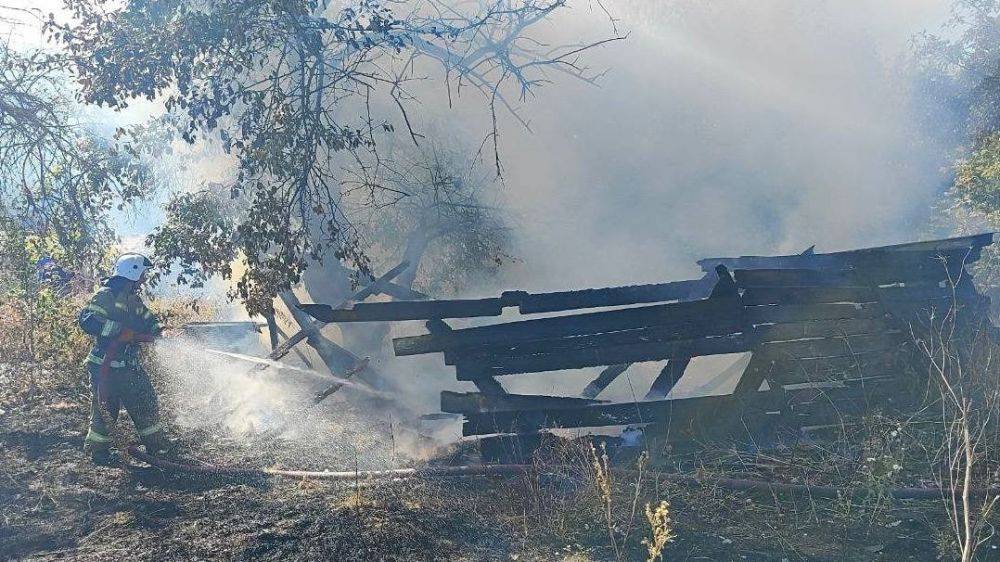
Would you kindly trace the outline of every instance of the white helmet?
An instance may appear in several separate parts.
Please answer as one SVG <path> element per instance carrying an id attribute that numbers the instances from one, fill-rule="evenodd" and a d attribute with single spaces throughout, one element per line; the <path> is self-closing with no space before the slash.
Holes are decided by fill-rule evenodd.
<path id="1" fill-rule="evenodd" d="M 120 256 L 116 261 L 112 276 L 119 276 L 134 281 L 138 281 L 143 273 L 153 265 L 151 261 L 146 257 L 140 254 L 134 253 L 128 253 Z"/>

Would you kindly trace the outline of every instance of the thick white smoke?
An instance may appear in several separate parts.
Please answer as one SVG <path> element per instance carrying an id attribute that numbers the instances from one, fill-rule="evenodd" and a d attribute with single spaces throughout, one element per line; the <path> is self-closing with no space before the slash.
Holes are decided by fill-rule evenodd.
<path id="1" fill-rule="evenodd" d="M 814 244 L 822 251 L 906 241 L 930 235 L 928 224 L 932 202 L 944 183 L 945 154 L 932 140 L 920 137 L 914 78 L 907 72 L 911 36 L 925 29 L 936 29 L 949 17 L 949 1 L 802 2 L 782 0 L 644 2 L 621 0 L 604 3 L 628 38 L 586 54 L 585 64 L 610 71 L 597 88 L 554 73 L 555 82 L 538 90 L 524 110 L 533 130 L 529 133 L 508 118 L 502 122 L 500 151 L 504 164 L 506 199 L 517 214 L 518 262 L 507 269 L 505 276 L 472 292 L 486 296 L 511 287 L 539 291 L 668 281 L 700 277 L 696 259 L 723 255 L 797 253 Z M 596 6 L 580 5 L 544 30 L 544 41 L 557 44 L 609 34 L 608 17 Z M 596 370 L 579 373 L 557 373 L 504 377 L 510 390 L 543 393 L 579 392 Z M 441 109 L 435 117 L 465 131 L 483 131 L 487 126 L 479 100 L 470 97 L 457 109 Z M 644 394 L 659 365 L 635 366 L 603 395 L 621 399 Z M 727 367 L 724 358 L 697 358 L 679 392 L 726 391 L 726 384 L 706 389 L 703 382 Z"/>

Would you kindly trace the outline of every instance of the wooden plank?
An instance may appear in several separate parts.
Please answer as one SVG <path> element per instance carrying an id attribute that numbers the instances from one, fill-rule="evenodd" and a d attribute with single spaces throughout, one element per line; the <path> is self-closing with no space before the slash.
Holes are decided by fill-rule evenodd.
<path id="1" fill-rule="evenodd" d="M 892 331 L 881 334 L 846 337 L 822 338 L 768 343 L 761 346 L 760 352 L 775 358 L 783 360 L 805 358 L 851 356 L 857 354 L 895 349 L 904 341 L 902 333 L 898 331 Z"/>
<path id="2" fill-rule="evenodd" d="M 746 307 L 746 316 L 748 321 L 753 324 L 760 324 L 798 322 L 817 320 L 852 319 L 879 318 L 886 316 L 885 309 L 878 303 L 822 303 L 820 304 L 783 305 L 767 305 Z"/>
<path id="3" fill-rule="evenodd" d="M 403 301 L 396 301 L 376 303 L 360 303 L 349 309 L 339 309 L 323 304 L 305 304 L 300 307 L 316 319 L 325 322 L 362 322 L 418 320 L 496 316 L 502 313 L 501 298 L 489 298 L 487 299 L 474 299 Z"/>
<path id="4" fill-rule="evenodd" d="M 665 342 L 658 342 L 579 350 L 519 357 L 482 358 L 473 357 L 466 361 L 459 354 L 454 356 L 458 380 L 470 380 L 476 376 L 487 375 L 493 376 L 572 369 L 622 363 L 649 361 L 748 351 L 749 347 L 748 339 L 741 334 L 727 336 Z"/>
<path id="5" fill-rule="evenodd" d="M 576 350 L 679 340 L 692 340 L 713 336 L 723 336 L 741 332 L 743 328 L 737 314 L 733 313 L 726 317 L 718 317 L 718 323 L 706 322 L 690 325 L 645 328 L 618 331 L 596 334 L 518 342 L 501 341 L 495 344 L 471 347 L 464 347 L 454 351 L 445 350 L 445 363 L 449 365 L 474 358 L 515 357 L 555 353 Z"/>
<path id="6" fill-rule="evenodd" d="M 795 382 L 802 382 L 854 378 L 898 372 L 900 368 L 898 364 L 899 358 L 894 351 L 886 352 L 878 352 L 866 353 L 850 356 L 811 358 L 788 358 L 775 360 L 770 368 L 772 373 L 778 373 L 782 375 L 782 381 Z"/>
<path id="7" fill-rule="evenodd" d="M 747 289 L 743 294 L 743 303 L 748 306 L 768 304 L 797 304 L 846 302 L 855 303 L 876 302 L 879 297 L 878 293 L 874 288 L 868 287 L 842 286 L 832 287 L 776 287 Z"/>
<path id="8" fill-rule="evenodd" d="M 692 358 L 669 359 L 651 385 L 650 389 L 645 396 L 643 400 L 652 400 L 665 398 L 676 384 L 679 382 Z"/>
<path id="9" fill-rule="evenodd" d="M 943 251 L 967 248 L 979 248 L 993 244 L 994 233 L 988 232 L 979 234 L 926 241 L 912 242 L 853 250 L 859 252 L 892 251 L 901 252 L 914 251 L 918 252 Z"/>
<path id="10" fill-rule="evenodd" d="M 499 397 L 486 395 L 481 393 L 463 393 L 447 391 L 441 391 L 441 412 L 468 414 L 493 411 L 545 409 L 584 406 L 603 403 L 604 401 L 574 397 L 507 394 Z"/>
<path id="11" fill-rule="evenodd" d="M 828 254 L 807 254 L 805 255 L 720 257 L 703 259 L 696 262 L 705 272 L 713 271 L 716 266 L 724 264 L 730 271 L 754 269 L 844 269 L 844 261 Z"/>
<path id="12" fill-rule="evenodd" d="M 692 300 L 706 297 L 714 284 L 714 280 L 707 277 L 700 279 L 665 283 L 568 291 L 534 294 L 524 293 L 519 295 L 519 310 L 522 314 L 552 312 L 579 309 L 614 306 L 681 300 Z"/>
<path id="13" fill-rule="evenodd" d="M 946 252 L 959 252 L 967 249 L 975 251 L 993 242 L 993 232 L 984 234 L 938 240 L 900 244 L 829 253 L 776 256 L 750 256 L 707 258 L 697 262 L 705 272 L 711 271 L 718 264 L 726 265 L 730 270 L 747 269 L 843 269 L 842 265 L 853 258 L 877 255 L 882 256 L 893 253 L 898 254 L 930 254 Z"/>
<path id="14" fill-rule="evenodd" d="M 480 392 L 485 396 L 492 398 L 503 396 L 508 394 L 501 384 L 493 377 L 483 376 L 476 378 L 472 381 Z M 453 332 L 453 328 L 441 319 L 434 319 L 426 321 L 425 326 L 431 334 L 445 335 Z"/>
<path id="15" fill-rule="evenodd" d="M 521 321 L 455 330 L 446 336 L 426 335 L 393 339 L 396 356 L 430 353 L 486 345 L 499 341 L 513 343 L 594 334 L 659 326 L 688 326 L 732 322 L 740 309 L 739 301 L 724 299 L 706 299 L 697 301 L 683 302 Z"/>
<path id="16" fill-rule="evenodd" d="M 847 271 L 830 271 L 815 269 L 741 269 L 735 271 L 734 275 L 738 285 L 743 288 L 796 287 L 812 287 L 847 286 L 855 284 Z"/>
<path id="17" fill-rule="evenodd" d="M 859 319 L 836 319 L 761 325 L 755 328 L 756 341 L 765 342 L 785 341 L 808 338 L 846 336 L 850 336 L 879 333 L 889 329 L 889 324 L 883 319 L 878 318 L 870 319 L 863 318 Z"/>
<path id="18" fill-rule="evenodd" d="M 289 308 L 290 312 L 300 325 L 301 329 L 284 342 L 272 350 L 268 357 L 272 360 L 277 360 L 283 357 L 296 345 L 318 331 L 323 325 L 323 321 L 307 322 L 299 317 L 299 311 L 291 309 L 293 303 L 297 309 L 303 306 L 290 290 L 285 292 L 291 296 L 285 298 L 286 304 Z M 409 266 L 409 262 L 403 261 L 368 285 L 355 293 L 347 300 L 337 305 L 337 307 L 343 307 L 353 301 L 361 300 L 379 292 L 382 286 L 399 275 Z"/>
<path id="19" fill-rule="evenodd" d="M 463 436 L 501 433 L 524 433 L 546 428 L 600 427 L 644 423 L 684 426 L 689 424 L 692 420 L 709 412 L 760 410 L 780 408 L 780 404 L 771 393 L 759 393 L 750 400 L 732 395 L 596 405 L 573 408 L 562 408 L 546 410 L 520 410 L 469 415 L 463 429 Z"/>
<path id="20" fill-rule="evenodd" d="M 518 306 L 521 313 L 525 314 L 670 301 L 707 297 L 715 279 L 707 276 L 702 279 L 667 283 L 533 294 L 522 291 L 506 291 L 498 298 L 476 299 L 426 300 L 426 295 L 391 283 L 384 284 L 381 291 L 401 299 L 393 302 L 377 303 L 360 303 L 349 309 L 317 304 L 307 304 L 302 307 L 312 316 L 324 322 L 350 322 L 424 320 L 436 318 L 456 318 L 498 316 L 505 306 Z"/>
<path id="21" fill-rule="evenodd" d="M 591 399 L 595 398 L 615 380 L 619 376 L 623 373 L 630 367 L 631 363 L 623 363 L 621 364 L 611 365 L 607 367 L 593 380 L 587 385 L 581 393 L 581 397 Z"/>

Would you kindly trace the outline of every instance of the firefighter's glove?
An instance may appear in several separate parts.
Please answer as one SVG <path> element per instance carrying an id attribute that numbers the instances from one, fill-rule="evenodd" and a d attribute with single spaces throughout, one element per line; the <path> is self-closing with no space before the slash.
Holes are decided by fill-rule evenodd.
<path id="1" fill-rule="evenodd" d="M 123 328 L 120 333 L 117 339 L 119 342 L 126 343 L 136 341 L 135 339 L 139 334 L 133 330 L 129 328 Z"/>
<path id="2" fill-rule="evenodd" d="M 154 341 L 156 337 L 153 334 L 136 332 L 136 331 L 129 328 L 124 328 L 118 337 L 118 341 L 125 343 L 141 343 Z"/>

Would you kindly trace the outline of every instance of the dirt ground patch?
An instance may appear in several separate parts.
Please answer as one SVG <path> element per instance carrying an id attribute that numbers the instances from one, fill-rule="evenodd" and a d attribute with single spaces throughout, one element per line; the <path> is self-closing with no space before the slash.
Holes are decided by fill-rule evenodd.
<path id="1" fill-rule="evenodd" d="M 638 485 L 627 477 L 618 480 L 612 504 L 617 545 L 611 541 L 602 502 L 585 470 L 569 473 L 540 466 L 535 475 L 511 477 L 481 477 L 333 483 L 312 480 L 211 478 L 167 473 L 133 461 L 127 468 L 94 468 L 81 449 L 87 411 L 82 397 L 53 395 L 4 404 L 0 422 L 0 559 L 100 561 L 125 558 L 147 560 L 644 560 L 646 552 L 640 540 L 649 533 L 642 511 L 644 503 L 669 499 L 677 538 L 666 550 L 666 560 L 860 561 L 938 560 L 943 537 L 935 506 L 917 502 L 884 503 L 816 500 L 741 493 L 714 487 L 679 487 L 647 475 Z M 314 468 L 323 463 L 313 458 L 312 466 L 294 467 L 294 459 L 279 452 L 246 451 L 205 434 L 185 441 L 191 455 L 222 463 L 249 462 L 259 466 Z M 757 475 L 789 461 L 773 457 L 758 459 Z M 454 451 L 434 461 L 442 464 L 469 461 L 468 452 Z M 987 555 L 997 547 L 987 543 Z"/>

